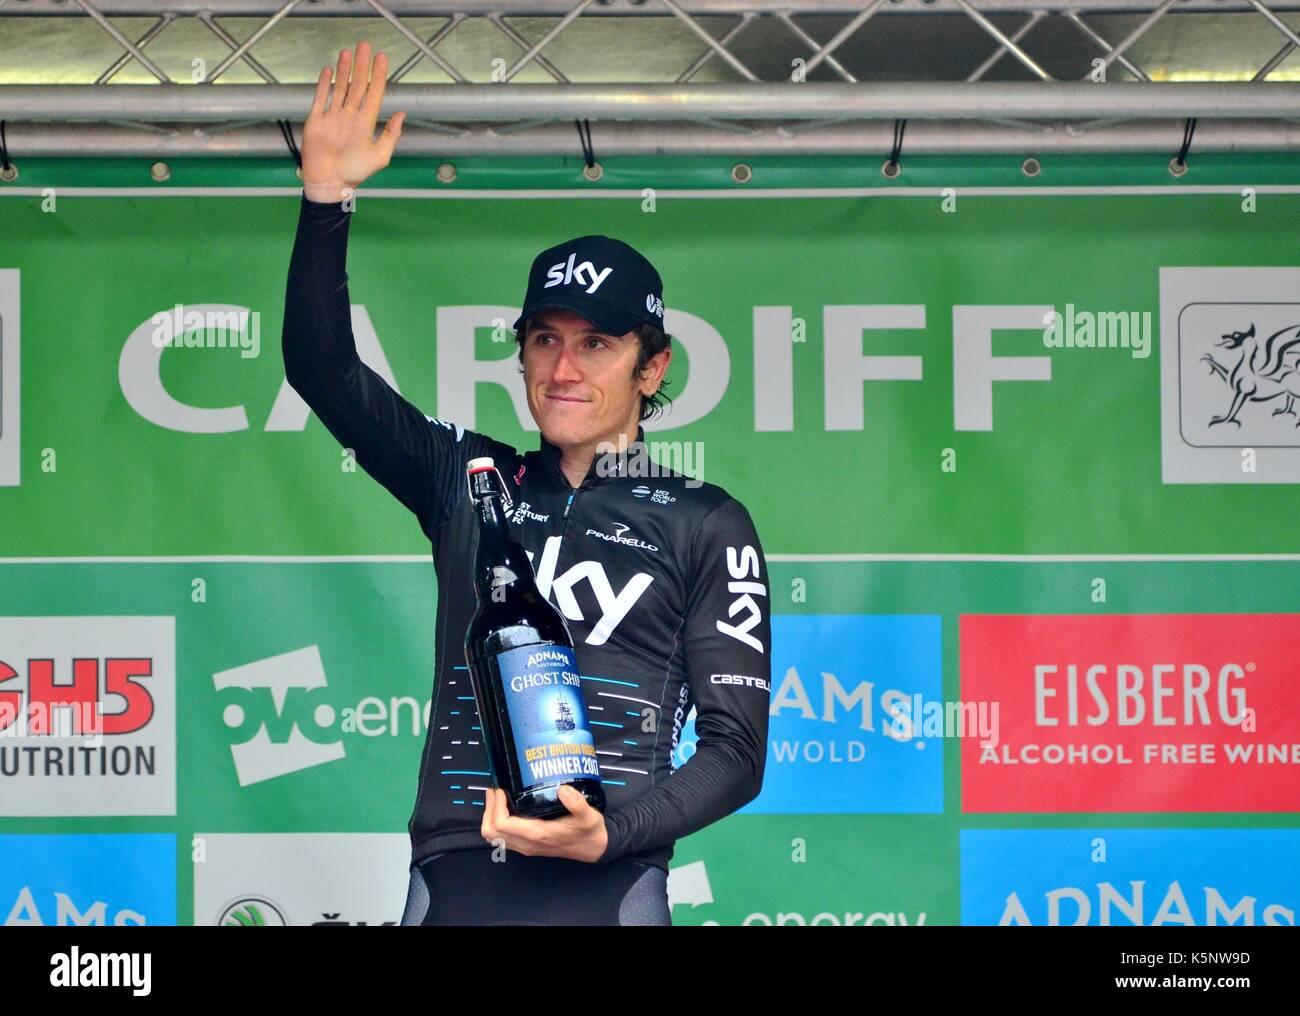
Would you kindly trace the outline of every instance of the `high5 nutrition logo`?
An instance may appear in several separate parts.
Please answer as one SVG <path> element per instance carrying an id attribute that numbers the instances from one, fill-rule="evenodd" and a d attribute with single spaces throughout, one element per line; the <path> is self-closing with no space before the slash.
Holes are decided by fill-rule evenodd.
<path id="1" fill-rule="evenodd" d="M 175 815 L 176 806 L 175 691 L 175 638 L 173 617 L 72 617 L 0 617 L 0 816 Z"/>
<path id="2" fill-rule="evenodd" d="M 1166 483 L 1300 483 L 1300 268 L 1165 268 L 1161 270 L 1163 478 Z"/>

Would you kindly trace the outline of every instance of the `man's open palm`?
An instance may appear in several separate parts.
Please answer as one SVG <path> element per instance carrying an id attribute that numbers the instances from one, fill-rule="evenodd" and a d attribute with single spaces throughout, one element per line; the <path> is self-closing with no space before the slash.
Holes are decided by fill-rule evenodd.
<path id="1" fill-rule="evenodd" d="M 304 127 L 303 144 L 303 183 L 321 194 L 325 188 L 352 188 L 388 165 L 402 129 L 405 112 L 396 112 L 389 120 L 378 140 L 373 136 L 386 87 L 387 57 L 382 51 L 375 56 L 372 74 L 370 45 L 361 41 L 354 54 L 346 49 L 340 52 L 336 71 L 325 67 L 319 76 L 309 117 Z M 330 199 L 342 200 L 341 194 Z"/>

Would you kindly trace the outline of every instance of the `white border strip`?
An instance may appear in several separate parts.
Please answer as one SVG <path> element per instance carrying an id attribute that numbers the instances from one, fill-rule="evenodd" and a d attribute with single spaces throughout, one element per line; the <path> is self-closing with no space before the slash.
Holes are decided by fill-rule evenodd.
<path id="1" fill-rule="evenodd" d="M 1218 194 L 1239 195 L 1247 186 L 1258 194 L 1300 194 L 1300 185 L 1258 185 L 1244 183 L 1237 185 L 1182 185 L 973 187 L 948 185 L 931 187 L 869 188 L 672 189 L 654 188 L 657 195 L 678 198 L 826 198 L 919 197 L 940 198 L 949 186 L 961 196 L 1005 197 Z M 369 197 L 426 200 L 451 199 L 562 199 L 643 198 L 643 189 L 580 190 L 576 189 L 500 190 L 492 189 L 450 190 L 367 188 L 358 192 L 359 202 Z M 98 197 L 216 197 L 301 196 L 302 187 L 258 187 L 238 188 L 216 187 L 51 187 L 59 195 Z M 0 196 L 40 197 L 50 188 L 21 187 L 0 187 Z"/>
<path id="2" fill-rule="evenodd" d="M 1300 554 L 1218 554 L 1050 555 L 940 554 L 765 554 L 766 561 L 779 563 L 918 562 L 990 562 L 1023 563 L 1120 562 L 1223 562 L 1228 561 L 1261 562 L 1267 561 L 1300 562 Z M 144 556 L 24 557 L 0 558 L 0 565 L 16 564 L 111 564 L 238 563 L 263 564 L 345 564 L 368 563 L 433 564 L 432 555 L 347 555 L 329 556 L 197 555 L 193 556 Z"/>

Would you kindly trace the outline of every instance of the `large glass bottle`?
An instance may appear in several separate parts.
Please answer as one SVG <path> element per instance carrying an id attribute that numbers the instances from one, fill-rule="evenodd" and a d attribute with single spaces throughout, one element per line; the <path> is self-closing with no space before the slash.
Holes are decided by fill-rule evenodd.
<path id="1" fill-rule="evenodd" d="M 476 458 L 467 463 L 468 482 L 479 523 L 479 537 L 474 574 L 477 608 L 466 631 L 465 652 L 495 785 L 506 790 L 511 812 L 523 817 L 550 818 L 569 814 L 558 796 L 558 787 L 567 783 L 583 794 L 592 806 L 603 812 L 605 799 L 572 641 L 564 617 L 538 591 L 530 561 L 510 530 L 506 516 L 504 484 L 491 458 Z"/>

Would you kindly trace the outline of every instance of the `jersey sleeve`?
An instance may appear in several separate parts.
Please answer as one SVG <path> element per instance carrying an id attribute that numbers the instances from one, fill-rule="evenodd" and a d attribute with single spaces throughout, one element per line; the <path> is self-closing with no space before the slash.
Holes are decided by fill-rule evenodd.
<path id="1" fill-rule="evenodd" d="M 282 343 L 285 372 L 288 381 L 342 446 L 353 450 L 357 463 L 412 512 L 431 541 L 465 491 L 465 465 L 470 458 L 491 455 L 499 459 L 516 454 L 514 449 L 456 425 L 433 419 L 408 402 L 358 356 L 352 328 L 346 269 L 346 251 L 351 212 L 344 210 L 344 203 L 317 203 L 304 196 L 288 274 Z"/>
<path id="2" fill-rule="evenodd" d="M 732 497 L 712 511 L 692 534 L 693 581 L 682 633 L 691 696 L 696 706 L 697 749 L 677 771 L 624 808 L 605 816 L 609 842 L 601 862 L 652 847 L 667 845 L 721 819 L 755 798 L 761 790 L 766 758 L 771 673 L 770 608 L 766 565 L 759 539 L 747 510 Z"/>

